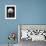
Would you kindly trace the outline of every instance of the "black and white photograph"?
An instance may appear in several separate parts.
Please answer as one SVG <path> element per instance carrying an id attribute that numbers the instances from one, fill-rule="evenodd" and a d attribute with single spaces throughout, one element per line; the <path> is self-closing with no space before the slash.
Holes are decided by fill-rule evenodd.
<path id="1" fill-rule="evenodd" d="M 5 8 L 5 19 L 16 19 L 16 5 L 6 5 Z"/>

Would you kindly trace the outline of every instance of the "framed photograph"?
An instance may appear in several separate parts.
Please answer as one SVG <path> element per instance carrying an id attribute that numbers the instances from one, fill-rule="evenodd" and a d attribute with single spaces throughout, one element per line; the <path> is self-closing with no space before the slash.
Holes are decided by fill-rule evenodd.
<path id="1" fill-rule="evenodd" d="M 16 5 L 5 5 L 5 19 L 16 19 Z"/>

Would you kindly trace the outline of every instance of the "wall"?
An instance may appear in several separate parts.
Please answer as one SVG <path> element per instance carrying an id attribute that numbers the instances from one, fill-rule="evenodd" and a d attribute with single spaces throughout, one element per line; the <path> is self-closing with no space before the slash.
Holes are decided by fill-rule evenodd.
<path id="1" fill-rule="evenodd" d="M 46 24 L 46 0 L 0 0 L 0 44 L 7 44 L 8 42 L 7 35 L 8 37 L 9 32 L 16 32 L 16 35 L 18 31 L 17 28 L 17 24 Z M 5 20 L 5 5 L 9 5 L 7 4 L 13 4 L 11 5 L 16 4 L 16 20 Z M 16 38 L 16 42 L 17 44 L 17 40 Z"/>

